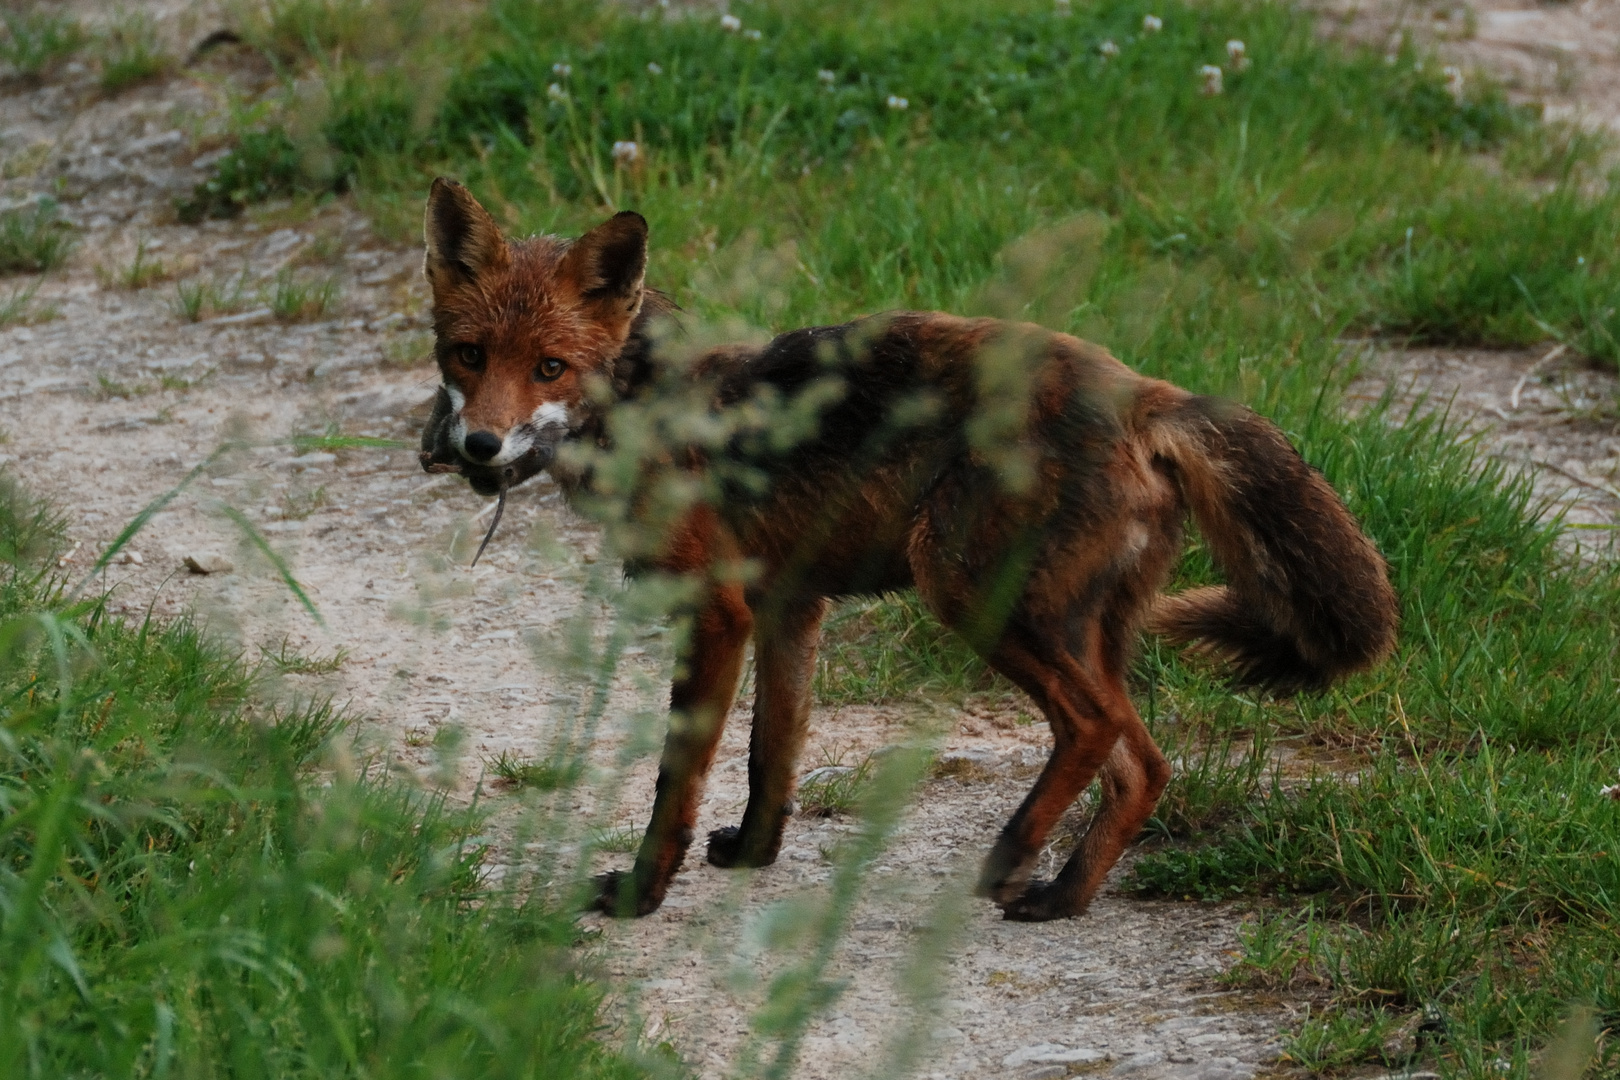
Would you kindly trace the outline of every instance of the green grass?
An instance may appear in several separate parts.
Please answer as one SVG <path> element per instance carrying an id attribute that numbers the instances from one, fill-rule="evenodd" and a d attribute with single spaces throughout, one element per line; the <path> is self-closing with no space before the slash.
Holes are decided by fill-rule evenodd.
<path id="1" fill-rule="evenodd" d="M 102 32 L 95 46 L 101 66 L 100 85 L 105 94 L 114 95 L 140 84 L 152 81 L 168 73 L 175 63 L 158 42 L 156 24 L 149 16 L 138 13 L 123 13 Z"/>
<path id="2" fill-rule="evenodd" d="M 491 893 L 479 884 L 478 816 L 351 760 L 342 717 L 323 704 L 278 707 L 264 699 L 253 675 L 190 622 L 127 624 L 108 618 L 97 600 L 73 600 L 48 573 L 61 535 L 61 518 L 0 474 L 0 906 L 0 1044 L 10 1077 L 70 1076 L 503 1077 L 641 1075 L 594 1040 L 601 992 L 573 969 L 570 922 L 519 894 Z"/>
<path id="3" fill-rule="evenodd" d="M 129 264 L 111 269 L 97 265 L 97 276 L 104 284 L 131 290 L 138 290 L 169 279 L 172 275 L 168 266 L 162 259 L 151 256 L 147 239 L 143 237 L 138 242 L 135 253 Z"/>
<path id="4" fill-rule="evenodd" d="M 61 219 L 58 206 L 52 199 L 42 199 L 30 206 L 0 212 L 0 274 L 33 273 L 49 271 L 59 266 L 73 247 L 73 239 L 68 225 Z"/>
<path id="5" fill-rule="evenodd" d="M 277 274 L 267 291 L 268 304 L 278 319 L 287 322 L 319 319 L 333 313 L 340 292 L 337 278 L 331 274 L 314 277 L 296 274 L 290 267 Z"/>
<path id="6" fill-rule="evenodd" d="M 281 6 L 286 90 L 192 200 L 198 217 L 297 192 L 353 191 L 381 230 L 414 234 L 430 176 L 462 177 L 511 229 L 573 233 L 619 207 L 640 209 L 653 225 L 651 282 L 672 292 L 697 322 L 778 329 L 900 306 L 1028 318 L 1102 342 L 1142 372 L 1243 400 L 1278 420 L 1345 496 L 1388 556 L 1405 611 L 1401 650 L 1392 662 L 1322 697 L 1281 704 L 1235 696 L 1214 673 L 1148 645 L 1137 668 L 1137 701 L 1178 767 L 1132 881 L 1144 894 L 1265 899 L 1291 921 L 1250 940 L 1233 978 L 1307 979 L 1322 1006 L 1293 1035 L 1294 1060 L 1328 1072 L 1379 1059 L 1390 1031 L 1429 1011 L 1440 1017 L 1420 1054 L 1446 1077 L 1523 1076 L 1573 1004 L 1589 1005 L 1602 1026 L 1620 1023 L 1613 929 L 1620 914 L 1620 805 L 1596 795 L 1620 764 L 1620 576 L 1613 567 L 1573 563 L 1524 482 L 1488 464 L 1438 419 L 1339 414 L 1347 334 L 1504 346 L 1555 339 L 1604 364 L 1620 362 L 1620 195 L 1600 167 L 1605 146 L 1565 129 L 1543 127 L 1480 79 L 1457 101 L 1436 63 L 1406 48 L 1394 57 L 1324 45 L 1307 19 L 1275 4 L 1097 2 L 1058 18 L 1048 4 L 741 5 L 732 9 L 760 40 L 726 32 L 710 17 L 627 16 L 614 7 L 502 0 L 452 38 L 419 33 L 434 5 L 375 7 L 393 51 L 384 59 L 322 29 L 316 0 Z M 825 701 L 862 701 L 996 689 L 984 666 L 905 596 L 843 608 L 830 621 L 815 685 Z M 1242 39 L 1254 64 L 1203 96 L 1198 67 L 1223 62 L 1228 38 Z M 1268 768 L 1278 746 L 1335 760 L 1313 779 Z M 1195 544 L 1177 584 L 1209 580 L 1209 560 Z M 637 162 L 614 162 L 613 143 L 635 140 Z M 1165 20 L 1160 34 L 1139 31 L 1149 10 Z M 1613 1048 L 1596 1075 L 1620 1076 Z"/>
<path id="7" fill-rule="evenodd" d="M 0 38 L 0 61 L 10 66 L 15 74 L 25 79 L 36 80 L 53 66 L 79 50 L 86 41 L 86 35 L 77 21 L 57 13 L 38 9 L 20 10 L 9 8 L 0 11 L 0 23 L 4 28 L 4 36 Z"/>
<path id="8" fill-rule="evenodd" d="M 497 782 L 509 788 L 527 788 L 545 792 L 573 786 L 581 777 L 580 764 L 574 761 L 541 760 L 522 756 L 504 749 L 499 755 L 488 761 L 487 766 Z"/>

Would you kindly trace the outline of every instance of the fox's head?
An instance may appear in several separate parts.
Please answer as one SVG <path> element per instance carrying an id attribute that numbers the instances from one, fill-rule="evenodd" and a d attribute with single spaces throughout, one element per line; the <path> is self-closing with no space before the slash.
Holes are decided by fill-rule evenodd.
<path id="1" fill-rule="evenodd" d="M 614 368 L 643 306 L 643 277 L 647 255 L 647 223 L 638 213 L 622 211 L 573 242 L 548 235 L 510 242 L 464 186 L 441 177 L 432 184 L 425 217 L 426 275 L 432 287 L 436 356 L 443 382 L 422 442 L 424 468 L 453 468 L 465 474 L 476 491 L 488 495 L 527 479 L 552 464 L 558 443 L 586 422 L 590 393 L 602 393 L 614 380 Z"/>

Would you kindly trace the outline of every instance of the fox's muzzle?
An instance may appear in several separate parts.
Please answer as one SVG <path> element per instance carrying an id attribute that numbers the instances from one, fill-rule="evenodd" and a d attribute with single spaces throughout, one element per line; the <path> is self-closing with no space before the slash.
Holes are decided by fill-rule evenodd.
<path id="1" fill-rule="evenodd" d="M 419 459 L 426 472 L 454 472 L 465 476 L 475 492 L 486 496 L 495 495 L 502 489 L 516 486 L 547 468 L 555 457 L 555 443 L 549 439 L 537 437 L 523 455 L 501 465 L 488 465 L 471 460 L 459 452 L 451 433 L 458 416 L 447 391 L 441 386 L 436 395 L 432 412 L 422 432 Z"/>

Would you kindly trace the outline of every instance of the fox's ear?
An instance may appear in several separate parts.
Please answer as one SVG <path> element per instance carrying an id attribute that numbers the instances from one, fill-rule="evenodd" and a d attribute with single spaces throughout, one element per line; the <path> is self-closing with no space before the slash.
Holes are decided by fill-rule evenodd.
<path id="1" fill-rule="evenodd" d="M 426 248 L 425 272 L 435 290 L 469 282 L 490 270 L 504 268 L 510 259 L 506 243 L 495 221 L 462 184 L 441 177 L 434 181 L 429 194 L 424 224 Z"/>
<path id="2" fill-rule="evenodd" d="M 570 247 L 561 267 L 562 276 L 574 283 L 582 297 L 588 300 L 620 300 L 626 303 L 628 311 L 634 311 L 639 305 L 647 259 L 648 226 L 641 214 L 625 210 L 583 235 Z"/>

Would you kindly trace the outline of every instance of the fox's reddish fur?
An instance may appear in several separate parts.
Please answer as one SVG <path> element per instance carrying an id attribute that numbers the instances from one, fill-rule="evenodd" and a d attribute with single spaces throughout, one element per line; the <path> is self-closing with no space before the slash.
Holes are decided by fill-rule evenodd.
<path id="1" fill-rule="evenodd" d="M 742 425 L 722 444 L 665 447 L 640 467 L 644 491 L 674 475 L 707 480 L 626 560 L 629 569 L 686 575 L 701 585 L 671 698 L 672 713 L 650 826 L 632 872 L 603 878 L 598 905 L 620 915 L 656 909 L 692 838 L 700 792 L 753 639 L 757 673 L 747 806 L 739 826 L 710 833 L 707 859 L 718 866 L 766 866 L 778 853 L 805 736 L 820 623 L 831 599 L 915 586 L 923 601 L 1041 707 L 1055 735 L 1052 757 L 989 854 L 979 886 L 1010 918 L 1036 920 L 1079 914 L 1153 810 L 1171 772 L 1127 696 L 1127 661 L 1142 626 L 1228 659 L 1239 682 L 1286 692 L 1317 688 L 1380 660 L 1392 649 L 1398 609 L 1380 556 L 1332 490 L 1271 424 L 1247 410 L 1136 375 L 1095 345 L 1025 324 L 907 312 L 785 334 L 762 349 L 731 347 L 703 355 L 679 382 L 722 419 L 759 400 L 802 401 L 817 387 L 815 431 L 787 448 Z M 589 459 L 558 448 L 612 445 L 615 409 L 668 391 L 646 330 L 669 305 L 642 285 L 647 229 L 637 214 L 620 214 L 573 243 L 549 237 L 509 242 L 463 187 L 438 180 L 429 199 L 427 272 L 434 289 L 438 353 L 446 385 L 422 440 L 425 466 L 458 468 L 487 494 L 549 467 L 576 502 L 594 491 Z M 1101 781 L 1101 806 L 1074 854 L 1052 883 L 1032 881 L 1034 862 L 1053 825 L 1094 778 Z M 1230 584 L 1160 598 L 1190 511 Z M 987 358 L 1022 366 L 1013 388 L 985 377 Z M 631 517 L 650 515 L 651 498 L 629 500 Z M 726 480 L 745 467 L 752 483 Z"/>

